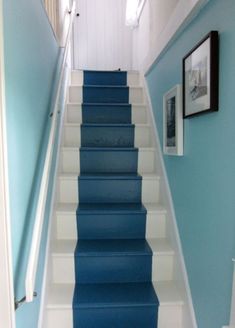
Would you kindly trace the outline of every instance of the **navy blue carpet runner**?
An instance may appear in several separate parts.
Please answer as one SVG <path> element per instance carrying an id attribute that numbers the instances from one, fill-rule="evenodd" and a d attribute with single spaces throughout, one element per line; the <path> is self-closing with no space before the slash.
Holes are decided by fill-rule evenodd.
<path id="1" fill-rule="evenodd" d="M 77 210 L 77 222 L 78 240 L 74 255 L 75 267 L 75 287 L 73 301 L 73 318 L 74 328 L 156 328 L 159 303 L 152 284 L 152 252 L 145 238 L 147 212 L 141 201 L 142 177 L 137 173 L 138 161 L 138 149 L 134 147 L 135 126 L 131 122 L 131 106 L 129 102 L 129 91 L 126 72 L 116 72 L 84 71 L 80 160 L 81 173 L 78 178 L 79 198 L 79 204 Z"/>

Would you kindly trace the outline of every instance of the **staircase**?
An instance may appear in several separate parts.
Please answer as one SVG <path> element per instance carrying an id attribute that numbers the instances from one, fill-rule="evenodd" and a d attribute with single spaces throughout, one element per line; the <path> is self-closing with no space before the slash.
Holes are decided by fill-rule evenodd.
<path id="1" fill-rule="evenodd" d="M 167 210 L 161 204 L 161 180 L 159 176 L 151 126 L 143 88 L 139 85 L 139 75 L 135 72 L 85 72 L 73 71 L 71 78 L 66 115 L 64 126 L 57 186 L 57 196 L 51 235 L 51 245 L 50 258 L 48 266 L 45 314 L 42 327 L 47 328 L 155 328 L 191 328 L 183 326 L 183 317 L 184 301 L 180 290 L 175 282 L 176 256 L 168 237 Z"/>

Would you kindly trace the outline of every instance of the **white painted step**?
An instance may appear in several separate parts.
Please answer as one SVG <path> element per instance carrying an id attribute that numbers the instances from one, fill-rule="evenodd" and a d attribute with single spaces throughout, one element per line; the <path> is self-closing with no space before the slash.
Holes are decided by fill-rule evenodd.
<path id="1" fill-rule="evenodd" d="M 64 128 L 63 142 L 63 146 L 68 147 L 80 147 L 81 143 L 81 141 L 80 124 L 74 123 L 65 123 Z M 135 127 L 134 146 L 140 148 L 151 147 L 152 145 L 151 130 L 150 125 L 146 124 L 136 124 Z"/>
<path id="2" fill-rule="evenodd" d="M 83 85 L 83 71 L 79 70 L 73 70 L 71 73 L 71 85 L 74 85 L 79 86 Z M 128 72 L 127 73 L 127 85 L 130 86 L 135 85 L 135 86 L 139 85 L 140 81 L 139 77 L 139 73 L 136 71 L 130 71 Z"/>
<path id="3" fill-rule="evenodd" d="M 59 170 L 63 173 L 74 173 L 79 174 L 80 172 L 80 153 L 79 148 L 73 147 L 63 147 L 61 150 L 61 156 L 60 158 L 61 170 Z M 138 173 L 142 174 L 147 173 L 151 173 L 155 172 L 155 156 L 156 156 L 154 148 L 139 148 L 138 155 Z"/>
<path id="4" fill-rule="evenodd" d="M 78 203 L 79 196 L 78 193 L 78 176 L 74 174 L 62 174 L 58 176 L 57 191 L 57 198 L 59 203 Z M 147 203 L 155 203 L 159 201 L 160 183 L 160 178 L 158 175 L 150 174 L 144 174 L 142 177 L 142 202 L 146 204 Z"/>
<path id="5" fill-rule="evenodd" d="M 66 122 L 69 123 L 81 123 L 82 121 L 82 115 L 81 104 L 79 103 L 68 103 L 67 105 L 66 118 Z M 147 115 L 147 109 L 145 104 L 133 104 L 132 107 L 132 123 L 136 124 L 143 123 L 147 123 L 148 120 Z"/>
<path id="6" fill-rule="evenodd" d="M 139 86 L 132 86 L 130 87 L 129 88 L 129 103 L 132 104 L 141 103 L 141 104 L 145 102 L 145 96 L 143 90 L 143 88 Z M 83 99 L 83 88 L 84 87 L 80 86 L 71 85 L 69 88 L 68 95 L 68 99 L 70 103 L 82 103 Z"/>
<path id="7" fill-rule="evenodd" d="M 52 279 L 53 283 L 75 283 L 74 253 L 76 245 L 76 240 L 60 240 L 54 242 L 52 253 Z M 173 279 L 174 257 L 174 252 L 170 246 L 166 239 L 150 239 L 148 241 L 151 248 L 153 252 L 152 273 L 152 281 L 169 281 Z"/>
<path id="8" fill-rule="evenodd" d="M 55 226 L 56 231 L 55 232 L 55 237 L 59 240 L 76 240 L 77 238 L 76 215 L 77 203 L 71 204 L 68 203 L 64 204 L 63 203 L 57 205 L 55 216 L 56 223 Z M 167 212 L 164 207 L 158 204 L 144 204 L 147 210 L 146 227 L 146 238 L 150 239 L 155 238 L 166 238 L 166 218 Z"/>
<path id="9" fill-rule="evenodd" d="M 47 307 L 46 311 L 47 316 L 46 325 L 42 328 L 73 328 L 72 297 L 73 299 L 74 284 L 51 284 L 49 291 L 49 298 Z M 177 287 L 176 283 L 172 281 L 173 282 L 162 282 L 154 283 L 154 287 L 157 292 L 158 297 L 160 302 L 159 311 L 158 328 L 182 328 L 182 312 L 184 304 L 180 289 Z"/>

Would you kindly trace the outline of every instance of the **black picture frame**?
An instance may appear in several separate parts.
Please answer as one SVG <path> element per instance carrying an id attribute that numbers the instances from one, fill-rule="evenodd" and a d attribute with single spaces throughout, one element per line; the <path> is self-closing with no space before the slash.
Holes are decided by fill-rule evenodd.
<path id="1" fill-rule="evenodd" d="M 219 37 L 218 31 L 210 31 L 183 59 L 183 86 L 182 90 L 183 94 L 182 96 L 183 100 L 183 119 L 205 113 L 218 111 L 219 107 Z"/>

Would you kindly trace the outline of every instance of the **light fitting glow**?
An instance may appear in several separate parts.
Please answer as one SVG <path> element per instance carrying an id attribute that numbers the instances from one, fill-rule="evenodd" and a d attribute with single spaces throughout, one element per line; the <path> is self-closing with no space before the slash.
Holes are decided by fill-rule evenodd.
<path id="1" fill-rule="evenodd" d="M 134 28 L 138 26 L 140 14 L 141 14 L 145 1 L 146 0 L 127 0 L 126 9 L 126 25 Z"/>

